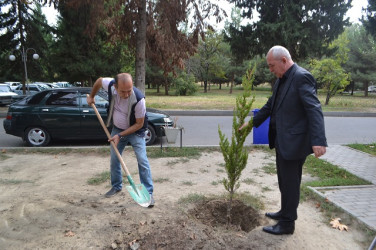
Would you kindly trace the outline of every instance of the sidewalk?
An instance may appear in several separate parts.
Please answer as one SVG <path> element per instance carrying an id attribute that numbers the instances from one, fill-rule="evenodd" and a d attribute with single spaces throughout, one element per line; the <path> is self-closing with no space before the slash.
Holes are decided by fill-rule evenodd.
<path id="1" fill-rule="evenodd" d="M 316 187 L 312 189 L 321 196 L 326 198 L 329 200 L 366 224 L 375 231 L 376 229 L 376 157 L 342 145 L 329 145 L 327 152 L 321 159 L 325 160 L 346 170 L 355 175 L 372 183 L 371 185 L 361 186 L 329 187 Z"/>

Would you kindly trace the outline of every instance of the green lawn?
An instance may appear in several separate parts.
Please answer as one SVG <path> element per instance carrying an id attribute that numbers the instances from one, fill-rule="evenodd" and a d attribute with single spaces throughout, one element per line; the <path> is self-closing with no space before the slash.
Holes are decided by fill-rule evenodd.
<path id="1" fill-rule="evenodd" d="M 153 108 L 170 110 L 231 110 L 235 107 L 236 97 L 242 92 L 242 88 L 239 86 L 233 87 L 233 93 L 229 95 L 229 87 L 223 85 L 221 91 L 218 86 L 211 86 L 211 89 L 206 93 L 204 93 L 203 87 L 200 87 L 198 92 L 192 96 L 174 96 L 174 89 L 169 89 L 169 96 L 164 95 L 164 89 L 161 89 L 159 94 L 156 89 L 146 89 L 146 99 L 148 107 Z M 347 95 L 338 95 L 331 98 L 329 105 L 323 105 L 326 97 L 324 91 L 319 91 L 319 98 L 323 108 L 323 111 L 342 111 L 365 112 L 376 112 L 376 93 L 369 93 L 369 97 L 364 97 L 362 93 L 357 93 L 353 96 Z M 255 101 L 252 108 L 260 108 L 264 105 L 271 94 L 270 87 L 255 87 L 254 91 Z"/>
<path id="2" fill-rule="evenodd" d="M 352 148 L 356 149 L 360 151 L 362 151 L 369 154 L 376 156 L 376 143 L 371 143 L 373 144 L 349 144 L 348 146 Z"/>

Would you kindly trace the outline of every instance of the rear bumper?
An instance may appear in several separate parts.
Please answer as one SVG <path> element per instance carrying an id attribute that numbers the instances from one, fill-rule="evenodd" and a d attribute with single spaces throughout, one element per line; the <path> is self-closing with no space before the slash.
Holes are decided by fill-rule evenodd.
<path id="1" fill-rule="evenodd" d="M 3 96 L 1 97 L 0 98 L 0 105 L 8 105 L 12 103 L 12 97 L 10 96 Z"/>
<path id="2" fill-rule="evenodd" d="M 10 120 L 4 119 L 3 123 L 3 127 L 7 135 L 8 134 L 23 138 L 23 132 L 18 131 L 14 130 L 12 130 L 12 126 L 11 125 L 12 121 Z"/>

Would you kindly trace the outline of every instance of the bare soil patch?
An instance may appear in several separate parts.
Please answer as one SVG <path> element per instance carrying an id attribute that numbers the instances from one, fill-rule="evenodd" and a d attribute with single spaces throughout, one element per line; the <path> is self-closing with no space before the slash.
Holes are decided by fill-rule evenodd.
<path id="1" fill-rule="evenodd" d="M 265 204 L 265 208 L 257 211 L 239 201 L 234 202 L 235 211 L 233 223 L 230 228 L 226 228 L 226 202 L 218 196 L 226 193 L 220 181 L 225 175 L 223 168 L 223 159 L 220 152 L 203 153 L 198 159 L 175 158 L 164 158 L 150 159 L 155 187 L 154 197 L 157 203 L 153 209 L 142 208 L 135 203 L 125 189 L 113 198 L 105 198 L 104 194 L 111 188 L 109 182 L 98 185 L 88 185 L 87 180 L 109 169 L 109 157 L 91 154 L 58 154 L 54 155 L 40 154 L 3 153 L 0 162 L 0 249 L 364 249 L 365 235 L 353 225 L 349 225 L 349 232 L 332 229 L 315 204 L 308 202 L 301 203 L 298 210 L 299 217 L 294 235 L 284 236 L 274 236 L 262 232 L 262 226 L 276 223 L 262 216 L 267 211 L 276 211 L 279 207 L 279 194 L 276 174 L 268 174 L 264 167 L 274 163 L 274 157 L 262 151 L 255 150 L 250 153 L 248 163 L 241 178 L 242 183 L 238 191 L 259 197 Z M 136 183 L 139 183 L 135 156 L 128 152 L 124 158 Z M 204 195 L 208 197 L 218 197 L 196 203 L 182 202 L 180 199 L 193 194 Z"/>

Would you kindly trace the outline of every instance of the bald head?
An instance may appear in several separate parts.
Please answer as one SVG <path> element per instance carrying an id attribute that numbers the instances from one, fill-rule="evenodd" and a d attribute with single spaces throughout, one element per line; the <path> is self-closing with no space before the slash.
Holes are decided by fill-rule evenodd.
<path id="1" fill-rule="evenodd" d="M 120 82 L 131 82 L 133 84 L 132 76 L 128 73 L 120 73 L 116 75 L 115 78 L 115 84 L 118 84 Z"/>
<path id="2" fill-rule="evenodd" d="M 131 95 L 133 88 L 133 83 L 132 76 L 128 73 L 121 73 L 115 76 L 115 88 L 121 98 L 125 99 L 129 97 Z"/>

